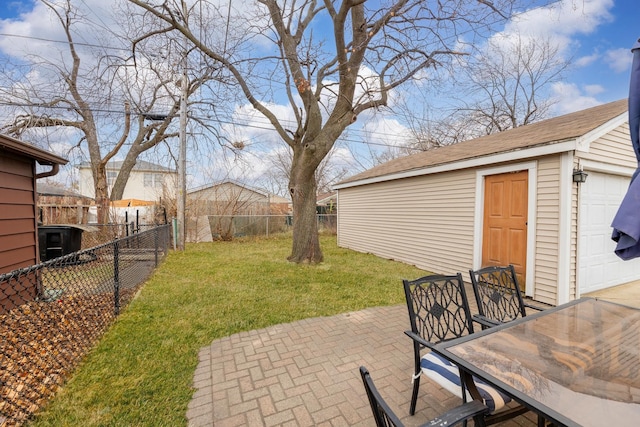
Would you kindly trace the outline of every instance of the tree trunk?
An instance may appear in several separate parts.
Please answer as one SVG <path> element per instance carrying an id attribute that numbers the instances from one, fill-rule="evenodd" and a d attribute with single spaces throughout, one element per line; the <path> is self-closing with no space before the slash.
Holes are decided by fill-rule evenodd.
<path id="1" fill-rule="evenodd" d="M 97 224 L 108 224 L 109 203 L 110 203 L 107 185 L 106 171 L 103 165 L 102 167 L 95 168 L 94 175 L 95 195 L 95 199 L 97 207 Z"/>
<path id="2" fill-rule="evenodd" d="M 309 167 L 305 168 L 302 162 L 298 163 L 294 160 L 294 164 L 290 180 L 290 192 L 292 197 L 293 207 L 293 233 L 292 252 L 288 259 L 289 261 L 299 263 L 307 262 L 310 263 L 319 263 L 323 261 L 323 255 L 320 246 L 317 226 L 316 207 L 316 184 L 314 174 L 315 169 Z"/>

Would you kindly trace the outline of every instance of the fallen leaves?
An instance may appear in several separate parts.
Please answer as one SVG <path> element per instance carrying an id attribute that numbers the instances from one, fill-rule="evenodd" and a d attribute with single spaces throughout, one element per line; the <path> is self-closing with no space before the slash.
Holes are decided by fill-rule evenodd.
<path id="1" fill-rule="evenodd" d="M 112 292 L 92 295 L 80 296 L 69 295 L 53 302 L 33 301 L 14 308 L 8 312 L 0 315 L 0 336 L 2 340 L 0 347 L 0 427 L 17 426 L 21 425 L 35 414 L 53 395 L 106 330 L 115 317 L 113 296 Z M 121 293 L 132 293 L 134 290 L 122 290 Z"/>

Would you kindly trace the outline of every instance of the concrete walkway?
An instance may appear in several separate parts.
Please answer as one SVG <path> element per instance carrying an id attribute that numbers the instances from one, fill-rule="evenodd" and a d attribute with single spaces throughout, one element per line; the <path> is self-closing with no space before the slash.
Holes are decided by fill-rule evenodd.
<path id="1" fill-rule="evenodd" d="M 374 424 L 371 412 L 358 371 L 360 365 L 366 365 L 381 393 L 407 426 L 416 426 L 459 404 L 460 400 L 423 377 L 415 416 L 408 415 L 411 392 L 411 377 L 413 366 L 412 343 L 403 333 L 409 324 L 405 304 L 391 307 L 380 307 L 328 317 L 314 318 L 238 334 L 215 341 L 200 351 L 200 361 L 194 376 L 195 393 L 187 411 L 189 426 L 370 426 Z M 529 415 L 502 425 L 509 426 L 536 426 L 533 416 Z"/>
<path id="2" fill-rule="evenodd" d="M 640 281 L 630 282 L 630 283 L 594 292 L 584 295 L 589 297 L 598 298 L 621 304 L 640 308 Z"/>

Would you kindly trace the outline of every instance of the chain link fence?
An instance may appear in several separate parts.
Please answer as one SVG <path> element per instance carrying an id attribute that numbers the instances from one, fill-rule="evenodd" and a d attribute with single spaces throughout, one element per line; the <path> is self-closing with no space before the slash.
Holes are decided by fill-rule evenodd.
<path id="1" fill-rule="evenodd" d="M 87 249 L 110 242 L 117 239 L 128 237 L 141 232 L 152 229 L 158 226 L 157 224 L 136 224 L 136 222 L 129 222 L 131 223 L 113 224 L 92 224 L 86 227 L 88 229 L 82 233 L 82 249 Z"/>
<path id="2" fill-rule="evenodd" d="M 26 268 L 0 275 L 0 407 L 0 426 L 20 426 L 42 407 L 104 333 L 123 307 L 130 302 L 139 288 L 167 253 L 171 239 L 171 225 L 163 225 L 129 231 L 119 230 L 127 234 L 112 241 Z M 103 227 L 103 239 L 116 228 Z"/>
<path id="3" fill-rule="evenodd" d="M 187 222 L 187 239 L 191 242 L 197 242 L 221 240 L 229 241 L 235 238 L 250 236 L 268 236 L 279 233 L 285 233 L 291 231 L 293 227 L 293 215 L 204 215 L 196 218 L 190 218 Z M 337 234 L 337 214 L 316 214 L 318 232 Z"/>

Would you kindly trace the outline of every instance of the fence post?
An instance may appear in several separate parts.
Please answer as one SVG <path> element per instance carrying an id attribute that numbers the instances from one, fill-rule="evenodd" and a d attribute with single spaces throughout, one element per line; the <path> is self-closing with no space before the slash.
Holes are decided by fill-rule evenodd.
<path id="1" fill-rule="evenodd" d="M 159 242 L 159 234 L 158 227 L 155 227 L 154 232 L 155 255 L 155 265 L 157 268 L 158 264 L 158 260 Z"/>
<path id="2" fill-rule="evenodd" d="M 119 292 L 120 288 L 119 277 L 119 242 L 117 239 L 114 243 L 114 306 L 115 316 L 119 315 L 120 305 Z"/>

